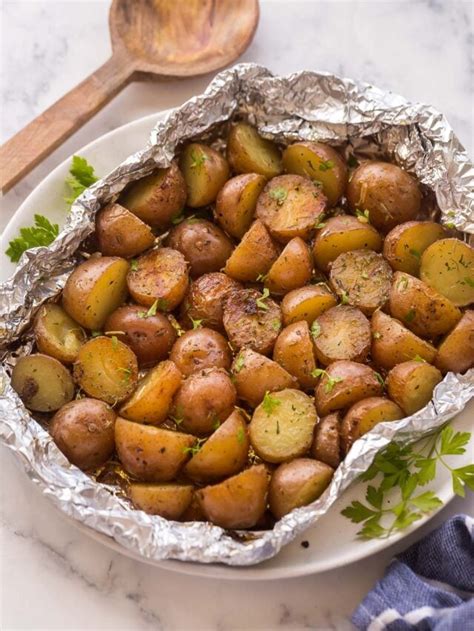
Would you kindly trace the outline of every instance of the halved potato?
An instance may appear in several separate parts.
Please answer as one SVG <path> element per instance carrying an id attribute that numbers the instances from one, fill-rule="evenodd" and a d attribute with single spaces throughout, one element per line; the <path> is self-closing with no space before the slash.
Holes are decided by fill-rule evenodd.
<path id="1" fill-rule="evenodd" d="M 106 319 L 118 306 L 124 302 L 127 296 L 127 284 L 126 280 L 129 269 L 129 264 L 125 259 L 114 257 L 92 257 L 76 267 L 67 280 L 63 290 L 62 303 L 65 310 L 75 321 L 86 328 L 93 330 L 100 330 Z"/>
<path id="2" fill-rule="evenodd" d="M 325 283 L 321 283 L 314 285 L 310 285 L 293 290 L 284 296 L 281 305 L 284 326 L 303 320 L 307 322 L 311 325 L 316 318 L 332 307 L 336 306 L 337 302 L 336 298 Z"/>
<path id="3" fill-rule="evenodd" d="M 228 370 L 231 364 L 232 356 L 229 346 L 223 335 L 211 329 L 202 327 L 187 332 L 176 340 L 170 354 L 170 358 L 176 365 L 182 374 L 186 377 L 194 373 L 207 368 L 221 368 Z"/>
<path id="4" fill-rule="evenodd" d="M 324 221 L 324 225 L 317 232 L 313 246 L 313 255 L 315 263 L 319 269 L 325 272 L 329 270 L 330 263 L 336 259 L 340 254 L 354 250 L 358 250 L 365 249 L 380 252 L 382 248 L 382 238 L 375 228 L 368 223 L 362 221 L 351 215 L 338 215 Z"/>
<path id="5" fill-rule="evenodd" d="M 315 387 L 318 379 L 311 375 L 317 366 L 313 342 L 309 327 L 307 321 L 301 321 L 292 324 L 282 330 L 275 343 L 273 354 L 273 359 L 277 362 L 287 371 L 296 378 L 303 389 L 310 389 Z"/>
<path id="6" fill-rule="evenodd" d="M 466 243 L 454 238 L 439 240 L 431 244 L 424 252 L 421 258 L 420 279 L 447 298 L 456 306 L 466 306 L 474 301 L 474 249 Z"/>
<path id="7" fill-rule="evenodd" d="M 314 437 L 310 453 L 312 457 L 336 469 L 339 465 L 341 461 L 341 440 L 340 435 L 341 421 L 340 412 L 335 412 L 324 417 L 319 420 L 315 428 Z"/>
<path id="8" fill-rule="evenodd" d="M 127 285 L 132 297 L 140 304 L 150 307 L 156 302 L 158 311 L 172 311 L 182 300 L 188 287 L 188 274 L 187 263 L 182 253 L 168 247 L 161 247 L 146 254 L 137 259 L 135 268 L 130 270 L 127 276 Z"/>
<path id="9" fill-rule="evenodd" d="M 414 358 L 418 356 L 431 364 L 436 356 L 436 348 L 426 341 L 420 338 L 405 327 L 397 320 L 380 311 L 376 311 L 372 317 L 371 325 L 372 333 L 372 347 L 371 351 L 372 357 L 375 363 L 387 369 L 394 367 L 395 365 Z"/>
<path id="10" fill-rule="evenodd" d="M 334 473 L 333 468 L 322 462 L 308 458 L 299 458 L 280 465 L 272 475 L 269 490 L 269 503 L 270 509 L 275 518 L 279 519 L 296 508 L 310 504 L 320 497 L 329 485 Z"/>
<path id="11" fill-rule="evenodd" d="M 35 320 L 34 331 L 36 344 L 39 350 L 43 353 L 51 356 L 64 363 L 72 363 L 76 358 L 80 348 L 86 339 L 85 331 L 64 311 L 60 305 L 53 303 L 48 303 L 40 307 Z"/>
<path id="12" fill-rule="evenodd" d="M 238 410 L 234 410 L 221 426 L 214 432 L 185 466 L 185 473 L 192 479 L 202 483 L 215 481 L 236 474 L 243 469 L 247 462 L 250 443 L 248 438 L 247 425 L 243 416 Z"/>
<path id="13" fill-rule="evenodd" d="M 309 248 L 301 238 L 297 237 L 287 243 L 282 252 L 273 264 L 265 278 L 264 282 L 272 294 L 283 295 L 292 290 L 300 288 L 308 283 L 311 279 L 313 266 L 312 257 Z"/>
<path id="14" fill-rule="evenodd" d="M 187 188 L 187 205 L 193 208 L 205 206 L 213 202 L 216 198 L 218 193 L 229 177 L 229 165 L 222 155 L 210 147 L 199 143 L 191 143 L 184 148 L 180 158 L 179 164 L 185 180 Z"/>
<path id="15" fill-rule="evenodd" d="M 128 486 L 128 494 L 136 509 L 141 510 L 149 514 L 158 515 L 169 520 L 179 520 L 191 503 L 193 495 L 193 485 L 170 483 L 157 484 L 133 483 Z"/>
<path id="16" fill-rule="evenodd" d="M 49 412 L 56 411 L 74 398 L 74 384 L 70 373 L 58 360 L 52 357 L 38 353 L 19 358 L 12 371 L 11 382 L 13 388 L 18 394 L 28 409 L 40 412 Z"/>
<path id="17" fill-rule="evenodd" d="M 118 458 L 126 471 L 140 481 L 149 482 L 166 482 L 174 479 L 189 458 L 192 449 L 196 442 L 196 438 L 191 435 L 133 422 L 122 418 L 118 417 L 115 424 L 115 441 Z"/>
<path id="18" fill-rule="evenodd" d="M 255 281 L 266 274 L 279 255 L 279 249 L 270 236 L 262 222 L 257 220 L 250 227 L 232 253 L 228 259 L 225 266 L 224 271 L 228 276 L 240 281 Z"/>
<path id="19" fill-rule="evenodd" d="M 432 398 L 434 387 L 443 380 L 441 373 L 436 367 L 422 361 L 412 360 L 397 365 L 389 371 L 387 378 L 386 383 L 389 396 L 403 409 L 407 416 L 411 415 L 427 405 Z"/>
<path id="20" fill-rule="evenodd" d="M 311 328 L 317 358 L 322 364 L 326 365 L 338 360 L 365 361 L 370 351 L 371 339 L 370 322 L 358 308 L 346 305 L 338 305 L 327 310 L 314 321 Z"/>
<path id="21" fill-rule="evenodd" d="M 340 254 L 330 267 L 330 284 L 337 295 L 345 302 L 360 309 L 366 315 L 370 315 L 377 309 L 384 306 L 387 301 L 391 285 L 392 275 L 391 268 L 382 255 L 369 250 L 354 250 Z"/>
<path id="22" fill-rule="evenodd" d="M 108 256 L 118 256 L 126 258 L 130 258 L 139 254 L 153 246 L 155 238 L 149 226 L 142 221 L 134 214 L 118 203 L 111 203 L 104 207 L 96 216 L 96 227 L 95 234 L 98 240 L 99 248 L 103 255 Z"/>
<path id="23" fill-rule="evenodd" d="M 233 171 L 237 173 L 255 173 L 260 174 L 267 178 L 271 178 L 281 173 L 282 169 L 280 152 L 277 146 L 272 142 L 261 137 L 255 128 L 245 123 L 241 122 L 232 126 L 227 141 L 227 158 Z"/>
<path id="24" fill-rule="evenodd" d="M 124 400 L 132 393 L 136 385 L 138 376 L 138 368 L 136 356 L 128 346 L 119 341 L 116 337 L 100 336 L 90 340 L 81 347 L 74 365 L 73 372 L 76 383 L 90 396 L 104 401 L 112 405 Z"/>
<path id="25" fill-rule="evenodd" d="M 266 392 L 273 392 L 286 388 L 297 387 L 297 379 L 291 375 L 278 363 L 256 352 L 249 348 L 243 348 L 236 357 L 232 366 L 232 374 L 234 383 L 239 398 L 248 403 L 251 407 L 255 407 L 260 404 L 264 397 Z"/>
<path id="26" fill-rule="evenodd" d="M 404 412 L 397 404 L 387 398 L 375 396 L 364 399 L 352 405 L 344 417 L 341 426 L 341 435 L 343 450 L 347 454 L 353 443 L 379 423 L 398 420 L 404 417 Z"/>
<path id="27" fill-rule="evenodd" d="M 425 337 L 432 338 L 449 332 L 461 318 L 462 314 L 448 299 L 422 281 L 403 272 L 395 272 L 389 296 L 389 308 L 392 316 L 404 322 L 406 326 L 416 334 Z"/>
<path id="28" fill-rule="evenodd" d="M 438 348 L 438 352 L 434 364 L 444 373 L 450 371 L 458 373 L 462 373 L 470 368 L 474 367 L 474 310 L 467 310 L 453 330 L 445 337 Z"/>
<path id="29" fill-rule="evenodd" d="M 286 462 L 303 455 L 309 450 L 313 437 L 313 432 L 317 417 L 313 401 L 309 396 L 298 390 L 292 389 L 285 389 L 271 394 L 267 393 L 263 401 L 254 411 L 249 428 L 250 441 L 255 453 L 262 459 L 272 463 Z"/>
<path id="30" fill-rule="evenodd" d="M 229 529 L 242 528 L 252 528 L 262 517 L 266 509 L 269 480 L 267 469 L 264 465 L 256 465 L 216 485 L 204 487 L 196 492 L 200 504 L 208 520 L 220 527 Z"/>
<path id="31" fill-rule="evenodd" d="M 127 419 L 141 423 L 147 423 L 158 425 L 165 420 L 172 406 L 173 397 L 181 385 L 182 379 L 181 373 L 172 361 L 167 360 L 158 364 L 148 372 L 138 385 L 132 396 L 120 407 L 120 415 Z"/>
<path id="32" fill-rule="evenodd" d="M 432 221 L 410 221 L 401 224 L 392 229 L 386 237 L 384 243 L 383 254 L 394 270 L 405 272 L 414 276 L 418 276 L 422 254 L 426 249 L 430 245 L 436 241 L 442 239 L 446 234 L 445 228 L 441 225 Z"/>
<path id="33" fill-rule="evenodd" d="M 225 296 L 230 290 L 241 289 L 241 285 L 236 281 L 225 274 L 220 272 L 213 272 L 215 273 L 206 274 L 193 281 L 185 298 L 181 306 L 181 323 L 187 328 L 193 328 L 193 322 L 199 321 L 203 327 L 209 327 L 219 331 L 223 331 L 223 301 Z"/>
<path id="34" fill-rule="evenodd" d="M 346 408 L 363 399 L 368 397 L 381 395 L 383 391 L 383 386 L 380 378 L 374 370 L 368 366 L 354 361 L 337 361 L 332 363 L 322 375 L 315 391 L 316 408 L 320 416 L 324 416 L 338 410 Z"/>
<path id="35" fill-rule="evenodd" d="M 266 178 L 260 174 L 254 173 L 246 173 L 234 177 L 227 181 L 217 196 L 214 214 L 215 219 L 228 234 L 236 238 L 241 239 L 252 223 L 254 216 L 258 197 L 262 191 L 266 183 Z"/>

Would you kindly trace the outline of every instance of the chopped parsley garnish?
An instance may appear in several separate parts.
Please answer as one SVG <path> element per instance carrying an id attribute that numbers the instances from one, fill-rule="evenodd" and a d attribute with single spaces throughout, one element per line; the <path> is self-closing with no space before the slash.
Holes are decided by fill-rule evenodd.
<path id="1" fill-rule="evenodd" d="M 158 298 L 150 307 L 147 312 L 143 311 L 137 313 L 138 317 L 143 318 L 151 317 L 156 315 L 157 311 L 166 311 L 168 307 L 168 301 L 162 298 Z"/>
<path id="2" fill-rule="evenodd" d="M 276 187 L 272 189 L 269 192 L 270 197 L 278 203 L 278 205 L 282 205 L 286 199 L 288 195 L 288 194 L 287 190 L 282 187 Z"/>
<path id="3" fill-rule="evenodd" d="M 239 429 L 237 433 L 237 439 L 240 444 L 243 444 L 245 439 L 245 433 L 243 427 L 239 428 Z"/>
<path id="4" fill-rule="evenodd" d="M 233 371 L 235 373 L 239 373 L 240 371 L 244 366 L 244 358 L 242 354 L 239 354 L 236 358 L 234 362 Z"/>
<path id="5" fill-rule="evenodd" d="M 265 394 L 262 404 L 263 409 L 267 415 L 271 415 L 275 410 L 281 403 L 282 401 L 271 395 L 268 390 Z"/>
<path id="6" fill-rule="evenodd" d="M 192 323 L 192 329 L 194 330 L 202 327 L 202 325 L 203 319 L 193 319 L 190 315 L 190 319 Z"/>
<path id="7" fill-rule="evenodd" d="M 264 287 L 263 292 L 261 297 L 256 299 L 256 304 L 259 309 L 267 311 L 269 307 L 268 306 L 265 302 L 265 300 L 269 298 L 270 294 L 269 289 Z"/>
<path id="8" fill-rule="evenodd" d="M 191 161 L 190 168 L 197 168 L 202 166 L 208 159 L 204 152 L 200 151 L 199 154 L 195 151 L 193 150 L 191 153 Z"/>
<path id="9" fill-rule="evenodd" d="M 136 259 L 131 259 L 130 263 L 130 267 L 131 271 L 137 271 L 138 269 L 138 260 Z"/>
<path id="10" fill-rule="evenodd" d="M 362 211 L 363 210 L 356 209 L 356 216 L 358 220 L 362 223 L 370 223 L 370 215 L 369 210 L 366 209 Z"/>
<path id="11" fill-rule="evenodd" d="M 411 322 L 415 319 L 416 313 L 415 309 L 411 308 L 404 317 L 404 320 L 407 322 Z"/>
<path id="12" fill-rule="evenodd" d="M 343 378 L 338 376 L 334 377 L 329 374 L 326 370 L 317 368 L 311 372 L 311 376 L 316 377 L 320 377 L 325 376 L 327 380 L 324 388 L 326 393 L 331 392 L 336 384 L 342 382 Z"/>
<path id="13" fill-rule="evenodd" d="M 417 354 L 413 357 L 413 361 L 422 362 L 422 363 L 426 363 L 426 360 L 423 358 L 418 354 Z"/>
<path id="14" fill-rule="evenodd" d="M 325 172 L 332 169 L 334 166 L 334 162 L 330 160 L 325 160 L 327 161 L 321 161 L 319 165 L 319 170 L 323 172 Z"/>
<path id="15" fill-rule="evenodd" d="M 310 329 L 312 337 L 315 339 L 319 336 L 321 332 L 321 328 L 318 322 L 315 320 L 312 324 Z"/>

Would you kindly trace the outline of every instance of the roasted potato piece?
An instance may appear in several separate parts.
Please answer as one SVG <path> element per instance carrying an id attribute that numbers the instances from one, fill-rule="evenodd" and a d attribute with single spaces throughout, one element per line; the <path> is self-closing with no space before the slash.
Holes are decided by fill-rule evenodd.
<path id="1" fill-rule="evenodd" d="M 234 291 L 228 294 L 224 300 L 223 321 L 224 327 L 231 343 L 236 350 L 244 347 L 248 347 L 264 355 L 271 352 L 281 327 L 281 311 L 279 306 L 265 294 L 252 289 Z"/>
<path id="2" fill-rule="evenodd" d="M 371 367 L 352 361 L 337 361 L 332 363 L 322 375 L 315 391 L 316 408 L 320 416 L 324 416 L 336 411 L 350 406 L 359 401 L 368 397 L 381 395 L 383 391 L 382 379 Z"/>
<path id="3" fill-rule="evenodd" d="M 225 266 L 227 259 L 231 256 L 233 249 L 232 243 L 222 230 L 211 222 L 204 219 L 188 218 L 172 228 L 166 241 L 166 245 L 182 253 L 190 267 L 190 273 L 193 278 L 212 272 L 217 272 Z"/>
<path id="4" fill-rule="evenodd" d="M 133 483 L 129 485 L 128 494 L 136 509 L 141 510 L 152 515 L 158 515 L 169 520 L 179 520 L 191 503 L 193 495 L 193 485 L 170 483 L 157 484 Z"/>
<path id="5" fill-rule="evenodd" d="M 106 319 L 118 306 L 124 302 L 127 296 L 127 284 L 126 280 L 129 266 L 126 260 L 116 257 L 92 257 L 76 267 L 67 280 L 63 291 L 62 302 L 64 308 L 70 317 L 81 325 L 91 330 L 101 330 Z"/>
<path id="6" fill-rule="evenodd" d="M 271 394 L 267 393 L 262 403 L 255 409 L 249 427 L 250 442 L 256 454 L 262 459 L 272 463 L 278 463 L 290 461 L 308 452 L 313 439 L 313 432 L 317 419 L 316 411 L 312 399 L 299 390 L 291 389 L 285 389 Z"/>
<path id="7" fill-rule="evenodd" d="M 232 372 L 234 384 L 236 388 L 239 399 L 248 403 L 251 407 L 255 407 L 261 403 L 264 397 L 266 392 L 272 392 L 288 388 L 294 388 L 298 386 L 296 378 L 291 375 L 278 363 L 248 348 L 243 348 L 236 357 L 232 366 Z"/>
<path id="8" fill-rule="evenodd" d="M 159 311 L 172 311 L 182 300 L 188 288 L 188 273 L 186 260 L 181 252 L 167 247 L 161 247 L 142 256 L 136 261 L 135 268 L 130 270 L 127 276 L 128 289 L 134 300 L 140 304 L 150 307 L 156 303 Z"/>
<path id="9" fill-rule="evenodd" d="M 305 320 L 310 326 L 314 320 L 327 310 L 336 305 L 337 301 L 334 295 L 325 283 L 321 283 L 316 285 L 310 285 L 293 290 L 284 296 L 281 305 L 284 326 L 300 321 Z"/>
<path id="10" fill-rule="evenodd" d="M 83 398 L 69 402 L 65 405 L 54 415 L 49 426 L 49 430 L 57 446 L 70 462 L 85 471 L 101 466 L 112 456 L 115 447 L 114 428 L 116 414 L 105 402 L 94 399 L 88 398 Z"/>
<path id="11" fill-rule="evenodd" d="M 314 437 L 310 452 L 312 457 L 326 464 L 335 469 L 338 467 L 341 461 L 341 441 L 340 434 L 341 420 L 339 412 L 335 412 L 324 417 L 319 420 L 315 428 Z"/>
<path id="12" fill-rule="evenodd" d="M 181 320 L 184 327 L 191 328 L 196 321 L 201 323 L 203 327 L 208 327 L 220 331 L 224 329 L 222 320 L 223 318 L 223 301 L 226 294 L 232 290 L 241 289 L 241 285 L 233 279 L 221 272 L 213 272 L 215 273 L 206 274 L 193 281 L 181 307 Z"/>
<path id="13" fill-rule="evenodd" d="M 52 357 L 38 353 L 19 358 L 12 371 L 11 382 L 12 387 L 18 394 L 28 409 L 40 412 L 51 412 L 57 410 L 70 401 L 74 395 L 74 384 L 70 373 L 58 360 Z"/>
<path id="14" fill-rule="evenodd" d="M 279 249 L 270 236 L 262 222 L 257 219 L 252 225 L 243 237 L 241 241 L 236 247 L 227 261 L 224 272 L 234 279 L 241 281 L 255 281 L 266 274 L 279 255 Z"/>
<path id="15" fill-rule="evenodd" d="M 216 485 L 204 487 L 196 492 L 200 504 L 208 520 L 220 527 L 229 529 L 240 528 L 252 528 L 262 517 L 266 508 L 269 478 L 265 465 L 256 465 Z"/>
<path id="16" fill-rule="evenodd" d="M 407 327 L 419 336 L 431 338 L 444 334 L 451 330 L 461 318 L 462 312 L 447 299 L 422 281 L 403 272 L 395 272 L 389 296 L 389 308 L 392 316 L 404 322 Z"/>
<path id="17" fill-rule="evenodd" d="M 288 242 L 280 255 L 272 265 L 264 281 L 266 286 L 272 294 L 281 295 L 285 294 L 290 291 L 301 287 L 307 284 L 311 279 L 313 267 L 312 257 L 309 248 L 301 238 L 297 237 Z"/>
<path id="18" fill-rule="evenodd" d="M 254 216 L 258 197 L 262 191 L 266 183 L 266 178 L 256 173 L 246 173 L 234 177 L 227 181 L 217 196 L 214 214 L 215 219 L 228 234 L 236 238 L 241 239 L 252 223 Z"/>
<path id="19" fill-rule="evenodd" d="M 115 441 L 118 458 L 126 471 L 140 481 L 149 482 L 166 482 L 174 479 L 188 459 L 196 440 L 194 436 L 134 422 L 118 417 L 115 424 Z"/>
<path id="20" fill-rule="evenodd" d="M 96 218 L 96 228 L 95 232 L 101 253 L 106 256 L 118 256 L 126 258 L 130 258 L 142 253 L 149 248 L 153 246 L 155 238 L 149 226 L 124 207 L 117 203 L 111 203 L 102 209 L 98 214 Z"/>
<path id="21" fill-rule="evenodd" d="M 86 339 L 85 331 L 63 310 L 61 306 L 54 303 L 47 303 L 40 308 L 35 320 L 34 332 L 36 344 L 40 352 L 53 357 L 64 363 L 72 363 L 76 358 L 80 348 Z"/>
<path id="22" fill-rule="evenodd" d="M 238 410 L 234 410 L 225 421 L 208 439 L 186 465 L 184 471 L 192 479 L 202 483 L 209 483 L 236 474 L 243 469 L 248 459 L 249 441 L 247 430 L 247 425 L 243 416 Z"/>
<path id="23" fill-rule="evenodd" d="M 455 306 L 466 306 L 474 301 L 474 249 L 466 243 L 454 238 L 439 240 L 431 244 L 424 252 L 421 258 L 420 279 L 450 300 Z"/>
<path id="24" fill-rule="evenodd" d="M 147 423 L 158 425 L 165 420 L 172 406 L 172 399 L 182 383 L 181 373 L 172 361 L 167 360 L 160 363 L 150 370 L 140 382 L 130 399 L 124 403 L 120 410 L 120 415 L 127 419 L 141 423 Z"/>
<path id="25" fill-rule="evenodd" d="M 322 364 L 326 365 L 338 360 L 348 360 L 361 362 L 365 361 L 369 353 L 371 345 L 371 333 L 369 321 L 359 309 L 346 305 L 338 305 L 327 310 L 316 319 L 311 328 L 317 358 Z"/>
<path id="26" fill-rule="evenodd" d="M 237 396 L 236 389 L 226 372 L 222 369 L 216 368 L 211 368 L 190 375 L 183 383 L 175 395 L 174 402 L 173 414 L 180 428 L 195 435 L 204 436 L 209 434 L 230 415 L 236 403 Z"/>
<path id="27" fill-rule="evenodd" d="M 187 189 L 187 205 L 193 208 L 205 206 L 215 201 L 218 193 L 225 183 L 229 178 L 229 165 L 223 156 L 212 148 L 200 143 L 193 143 L 188 145 L 184 148 L 180 158 L 180 167 L 186 183 Z"/>
<path id="28" fill-rule="evenodd" d="M 317 367 L 313 342 L 309 327 L 307 321 L 301 321 L 292 324 L 282 330 L 275 343 L 273 354 L 273 359 L 298 380 L 301 387 L 305 389 L 314 388 L 317 382 L 317 378 L 313 377 L 312 373 Z"/>
<path id="29" fill-rule="evenodd" d="M 185 522 L 194 521 L 207 521 L 206 517 L 199 501 L 195 490 L 193 493 L 190 505 L 187 508 L 181 516 L 179 520 Z"/>
<path id="30" fill-rule="evenodd" d="M 352 405 L 344 417 L 341 426 L 341 437 L 344 453 L 348 453 L 352 445 L 356 440 L 369 431 L 376 425 L 381 422 L 386 422 L 398 420 L 404 417 L 402 409 L 394 402 L 384 397 L 374 396 L 362 400 Z"/>
<path id="31" fill-rule="evenodd" d="M 136 385 L 138 376 L 138 368 L 136 356 L 128 346 L 119 341 L 116 337 L 100 336 L 90 340 L 81 347 L 73 368 L 73 373 L 76 383 L 90 396 L 104 401 L 112 405 L 124 400 L 132 393 Z"/>
<path id="32" fill-rule="evenodd" d="M 307 177 L 314 181 L 319 182 L 330 207 L 334 206 L 343 195 L 347 184 L 348 173 L 345 162 L 338 152 L 331 146 L 311 141 L 294 142 L 283 151 L 282 161 L 284 170 L 288 173 Z"/>
<path id="33" fill-rule="evenodd" d="M 211 329 L 205 328 L 198 328 L 187 332 L 176 341 L 170 353 L 170 358 L 176 365 L 182 374 L 187 377 L 193 373 L 212 367 L 221 368 L 228 370 L 231 364 L 232 358 L 231 352 L 228 344 L 225 338 L 219 333 Z"/>
<path id="34" fill-rule="evenodd" d="M 444 373 L 450 371 L 458 373 L 462 373 L 470 368 L 474 367 L 474 310 L 467 310 L 463 315 L 461 319 L 456 326 L 444 339 L 439 346 L 434 364 Z"/>
<path id="35" fill-rule="evenodd" d="M 280 174 L 282 170 L 281 155 L 277 146 L 272 142 L 261 137 L 255 128 L 245 123 L 241 122 L 234 125 L 231 129 L 228 137 L 227 146 L 227 159 L 233 171 L 237 173 L 255 173 L 260 174 L 269 179 Z"/>
<path id="36" fill-rule="evenodd" d="M 329 270 L 330 263 L 334 261 L 340 254 L 354 250 L 372 250 L 376 252 L 380 252 L 382 248 L 382 239 L 380 235 L 374 227 L 368 223 L 364 222 L 360 219 L 350 215 L 338 215 L 324 221 L 323 227 L 317 231 L 313 246 L 313 255 L 315 263 L 319 269 L 325 272 Z"/>
<path id="37" fill-rule="evenodd" d="M 378 229 L 386 233 L 400 223 L 415 219 L 420 210 L 421 202 L 421 192 L 417 181 L 398 166 L 390 163 L 374 161 L 367 161 L 360 165 L 353 173 L 346 192 L 347 199 L 352 212 L 369 210 L 370 222 Z"/>
<path id="38" fill-rule="evenodd" d="M 148 315 L 144 308 L 137 305 L 127 305 L 120 307 L 109 316 L 104 325 L 105 332 L 116 335 L 118 339 L 129 346 L 134 352 L 141 367 L 146 367 L 166 359 L 176 339 L 176 332 L 167 317 L 160 313 Z"/>
<path id="39" fill-rule="evenodd" d="M 418 276 L 419 272 L 421 257 L 426 248 L 436 241 L 442 239 L 446 234 L 445 228 L 436 222 L 428 221 L 410 221 L 401 224 L 392 229 L 385 239 L 383 249 L 383 254 L 394 270 L 405 272 L 413 276 Z"/>
<path id="40" fill-rule="evenodd" d="M 442 379 L 441 372 L 435 367 L 422 361 L 412 360 L 397 365 L 391 369 L 387 377 L 386 383 L 389 396 L 400 406 L 408 417 L 427 405 L 432 398 L 434 388 Z"/>
<path id="41" fill-rule="evenodd" d="M 270 509 L 275 518 L 279 519 L 296 508 L 310 504 L 320 497 L 329 485 L 334 473 L 333 468 L 322 462 L 308 458 L 298 458 L 280 465 L 272 475 L 269 490 L 269 503 Z"/>
<path id="42" fill-rule="evenodd" d="M 373 316 L 371 321 L 372 339 L 372 345 L 371 352 L 373 361 L 384 368 L 389 369 L 400 363 L 414 358 L 418 356 L 432 364 L 436 355 L 436 350 L 431 344 L 417 336 L 405 327 L 397 320 L 380 311 L 376 311 Z"/>
<path id="43" fill-rule="evenodd" d="M 257 202 L 256 215 L 267 228 L 272 236 L 279 241 L 285 243 L 296 237 L 300 237 L 306 240 L 311 236 L 319 222 L 326 208 L 326 199 L 318 187 L 308 179 L 297 175 L 283 175 L 274 178 L 266 185 Z"/>
<path id="44" fill-rule="evenodd" d="M 392 275 L 391 268 L 382 255 L 369 250 L 354 250 L 339 255 L 331 265 L 330 272 L 330 284 L 337 295 L 345 302 L 360 309 L 366 315 L 370 315 L 377 309 L 383 306 L 387 301 L 391 285 Z"/>
<path id="45" fill-rule="evenodd" d="M 181 172 L 174 161 L 170 167 L 161 169 L 129 185 L 119 199 L 120 203 L 143 221 L 152 226 L 159 229 L 165 229 L 170 225 L 173 218 L 178 217 L 185 205 L 187 193 L 185 181 Z"/>

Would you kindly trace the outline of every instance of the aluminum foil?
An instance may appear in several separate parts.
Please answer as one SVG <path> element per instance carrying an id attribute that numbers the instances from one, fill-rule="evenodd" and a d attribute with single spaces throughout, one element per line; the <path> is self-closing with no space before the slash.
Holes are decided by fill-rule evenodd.
<path id="1" fill-rule="evenodd" d="M 182 142 L 198 138 L 219 142 L 230 118 L 248 119 L 266 137 L 285 143 L 300 139 L 320 140 L 353 152 L 358 156 L 382 156 L 399 164 L 415 175 L 436 197 L 443 221 L 454 225 L 468 239 L 474 232 L 474 167 L 444 116 L 430 106 L 409 102 L 397 95 L 327 73 L 301 72 L 284 77 L 274 76 L 268 69 L 252 64 L 240 64 L 217 75 L 204 94 L 193 98 L 175 110 L 153 130 L 147 147 L 132 156 L 85 192 L 74 204 L 65 227 L 52 246 L 37 248 L 24 254 L 12 278 L 0 286 L 0 336 L 2 359 L 0 374 L 0 437 L 22 463 L 27 474 L 53 503 L 68 516 L 113 539 L 125 548 L 149 559 L 175 559 L 205 563 L 217 562 L 235 566 L 256 564 L 271 557 L 324 514 L 347 487 L 369 466 L 377 452 L 393 440 L 409 442 L 419 439 L 459 413 L 474 395 L 474 369 L 463 376 L 449 373 L 435 390 L 433 400 L 415 415 L 396 422 L 380 424 L 355 443 L 348 456 L 337 470 L 329 488 L 316 502 L 286 515 L 270 530 L 252 533 L 230 533 L 207 523 L 176 523 L 134 510 L 114 487 L 96 482 L 67 461 L 42 426 L 32 418 L 10 385 L 9 371 L 17 356 L 30 352 L 32 342 L 27 330 L 38 307 L 46 300 L 58 294 L 76 263 L 81 243 L 93 231 L 95 214 L 104 204 L 114 200 L 129 181 L 143 177 L 157 167 L 167 166 Z"/>

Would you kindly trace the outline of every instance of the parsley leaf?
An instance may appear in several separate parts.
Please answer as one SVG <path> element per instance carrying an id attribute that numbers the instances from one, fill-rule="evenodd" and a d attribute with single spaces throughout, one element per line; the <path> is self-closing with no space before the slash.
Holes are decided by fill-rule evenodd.
<path id="1" fill-rule="evenodd" d="M 370 217 L 369 210 L 366 209 L 362 211 L 363 210 L 356 209 L 356 216 L 358 220 L 362 223 L 370 223 Z"/>
<path id="2" fill-rule="evenodd" d="M 265 302 L 265 301 L 270 295 L 269 289 L 264 287 L 263 292 L 261 297 L 256 299 L 256 304 L 258 308 L 262 310 L 267 311 L 269 307 L 268 306 Z"/>
<path id="3" fill-rule="evenodd" d="M 242 354 L 239 354 L 236 358 L 234 362 L 233 371 L 235 373 L 239 373 L 240 371 L 244 366 L 244 358 Z"/>
<path id="4" fill-rule="evenodd" d="M 288 194 L 287 190 L 282 187 L 274 187 L 276 188 L 272 188 L 269 192 L 270 197 L 277 202 L 278 205 L 282 205 L 286 199 L 288 195 Z"/>
<path id="5" fill-rule="evenodd" d="M 312 324 L 310 329 L 312 337 L 315 339 L 319 336 L 321 332 L 321 328 L 319 323 L 318 323 L 316 319 Z"/>
<path id="6" fill-rule="evenodd" d="M 266 391 L 262 404 L 262 406 L 267 415 L 271 415 L 277 407 L 281 404 L 280 400 L 270 394 L 269 391 Z"/>
<path id="7" fill-rule="evenodd" d="M 53 224 L 45 217 L 36 213 L 34 216 L 35 224 L 31 227 L 20 229 L 20 236 L 10 241 L 9 246 L 6 253 L 12 262 L 18 262 L 24 252 L 32 248 L 42 246 L 47 246 L 53 242 L 59 233 L 59 228 L 58 224 Z"/>
<path id="8" fill-rule="evenodd" d="M 321 161 L 319 165 L 319 169 L 321 172 L 325 172 L 332 169 L 334 166 L 334 162 L 330 160 L 325 160 L 327 161 Z"/>
<path id="9" fill-rule="evenodd" d="M 71 166 L 69 171 L 71 176 L 66 179 L 66 183 L 70 190 L 70 195 L 64 199 L 70 205 L 88 188 L 98 180 L 95 174 L 94 169 L 87 161 L 85 158 L 75 155 L 73 157 Z"/>

